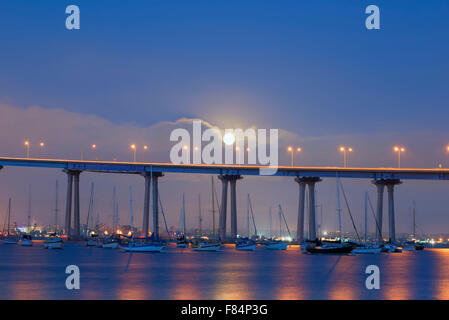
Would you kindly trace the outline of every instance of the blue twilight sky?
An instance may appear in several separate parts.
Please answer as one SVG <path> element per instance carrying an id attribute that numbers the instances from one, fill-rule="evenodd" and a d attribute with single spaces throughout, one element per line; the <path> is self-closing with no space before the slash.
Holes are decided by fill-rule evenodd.
<path id="1" fill-rule="evenodd" d="M 449 165 L 445 147 L 449 142 L 449 107 L 449 2 L 445 0 L 419 1 L 323 1 L 208 0 L 158 1 L 38 1 L 4 0 L 0 3 L 0 105 L 4 106 L 0 118 L 24 119 L 11 111 L 23 112 L 36 105 L 31 120 L 50 112 L 34 130 L 26 122 L 9 123 L 12 127 L 0 137 L 1 154 L 22 155 L 23 150 L 14 146 L 37 133 L 47 141 L 58 137 L 64 131 L 40 133 L 55 122 L 51 115 L 58 113 L 57 120 L 87 117 L 92 125 L 92 140 L 107 140 L 108 133 L 101 131 L 105 126 L 117 126 L 125 136 L 128 126 L 137 130 L 184 118 L 200 118 L 223 128 L 244 127 L 279 128 L 297 136 L 297 142 L 304 147 L 304 164 L 335 165 L 341 159 L 336 147 L 341 144 L 352 144 L 355 150 L 353 160 L 356 165 L 394 166 L 395 159 L 391 149 L 394 144 L 406 144 L 405 166 L 435 167 L 439 162 Z M 428 224 L 427 230 L 449 231 L 449 220 L 443 211 L 447 204 L 435 201 L 442 191 L 427 183 L 424 200 L 440 223 Z M 81 29 L 69 31 L 65 27 L 65 7 L 71 4 L 79 5 L 81 12 Z M 365 9 L 370 3 L 380 7 L 380 30 L 367 30 Z M 403 216 L 405 222 L 410 201 L 420 195 L 416 190 L 404 195 Z M 330 186 L 324 196 L 329 198 L 328 212 L 334 212 L 334 187 Z M 290 204 L 291 218 L 294 222 L 295 195 Z M 26 189 L 27 182 L 21 180 L 17 190 Z M 73 157 L 68 149 L 58 155 Z M 281 161 L 289 162 L 281 150 Z M 2 182 L 1 190 L 7 190 L 7 182 Z"/>

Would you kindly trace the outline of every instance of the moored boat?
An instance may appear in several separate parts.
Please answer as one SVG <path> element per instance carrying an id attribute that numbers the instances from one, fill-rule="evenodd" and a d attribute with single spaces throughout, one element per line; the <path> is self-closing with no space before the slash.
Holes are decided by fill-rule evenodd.
<path id="1" fill-rule="evenodd" d="M 28 234 L 24 234 L 23 236 L 22 234 L 22 238 L 19 244 L 21 246 L 32 246 L 32 236 Z"/>
<path id="2" fill-rule="evenodd" d="M 108 237 L 108 238 L 103 239 L 103 243 L 101 245 L 102 248 L 111 249 L 117 249 L 119 246 L 118 239 L 112 237 Z"/>
<path id="3" fill-rule="evenodd" d="M 396 246 L 397 245 L 389 244 L 385 244 L 383 248 L 382 247 L 382 252 L 393 253 L 398 253 L 402 252 L 402 249 Z"/>
<path id="4" fill-rule="evenodd" d="M 350 252 L 357 254 L 376 254 L 381 253 L 382 249 L 381 247 L 377 246 L 362 246 L 360 247 L 356 247 Z"/>
<path id="5" fill-rule="evenodd" d="M 123 243 L 123 241 L 120 245 L 120 248 L 128 252 L 160 252 L 164 249 L 165 245 L 165 243 L 159 241 L 155 241 L 153 236 L 145 238 L 128 238 L 127 243 Z"/>
<path id="6" fill-rule="evenodd" d="M 98 234 L 92 232 L 88 238 L 86 244 L 86 246 L 98 246 L 99 243 Z"/>
<path id="7" fill-rule="evenodd" d="M 62 249 L 63 247 L 63 242 L 61 238 L 55 234 L 54 233 L 50 233 L 45 240 L 43 245 L 45 249 Z"/>
<path id="8" fill-rule="evenodd" d="M 214 241 L 206 239 L 194 239 L 191 244 L 192 249 L 195 251 L 220 251 L 222 245 L 220 241 Z"/>
<path id="9" fill-rule="evenodd" d="M 265 249 L 272 250 L 286 250 L 287 248 L 287 243 L 279 240 L 272 240 L 268 241 L 264 244 L 265 248 Z"/>
<path id="10" fill-rule="evenodd" d="M 177 238 L 176 245 L 179 248 L 187 248 L 189 245 L 183 233 L 182 235 L 181 235 Z"/>
<path id="11" fill-rule="evenodd" d="M 322 244 L 324 245 L 316 246 L 306 246 L 306 252 L 312 254 L 348 254 L 352 252 L 353 248 L 352 246 L 343 244 L 337 245 L 339 244 Z"/>
<path id="12" fill-rule="evenodd" d="M 128 246 L 120 246 L 120 248 L 128 252 L 160 252 L 164 249 L 164 245 L 157 243 L 140 243 L 142 244 L 134 243 L 135 244 L 129 243 Z"/>
<path id="13" fill-rule="evenodd" d="M 236 242 L 236 250 L 243 251 L 255 251 L 256 247 L 256 243 L 254 241 L 247 239 L 240 239 L 240 240 Z"/>
<path id="14" fill-rule="evenodd" d="M 18 242 L 19 241 L 17 236 L 12 234 L 7 235 L 4 239 L 2 240 L 3 244 L 9 244 L 7 245 L 13 244 L 17 244 Z"/>

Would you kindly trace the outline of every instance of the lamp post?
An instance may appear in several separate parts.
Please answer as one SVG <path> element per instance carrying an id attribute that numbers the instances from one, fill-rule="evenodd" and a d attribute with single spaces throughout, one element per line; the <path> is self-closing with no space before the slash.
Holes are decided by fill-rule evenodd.
<path id="1" fill-rule="evenodd" d="M 293 167 L 294 163 L 294 153 L 296 149 L 296 152 L 300 152 L 302 151 L 301 147 L 297 147 L 295 150 L 292 146 L 288 146 L 287 149 L 287 151 L 291 153 L 291 167 Z"/>
<path id="2" fill-rule="evenodd" d="M 143 149 L 142 158 L 142 162 L 146 161 L 145 160 L 145 157 L 144 159 L 145 155 L 145 151 L 148 150 L 148 146 L 146 145 L 144 145 Z"/>
<path id="3" fill-rule="evenodd" d="M 28 160 L 29 157 L 29 152 L 30 144 L 28 140 L 24 142 L 24 144 L 26 148 L 26 156 Z"/>
<path id="4" fill-rule="evenodd" d="M 347 167 L 348 163 L 348 158 L 349 154 L 347 154 L 347 152 L 349 153 L 353 152 L 353 148 L 352 147 L 348 147 L 342 146 L 341 145 L 340 150 L 343 154 L 343 157 L 344 167 Z"/>
<path id="5" fill-rule="evenodd" d="M 39 147 L 40 145 L 40 154 L 41 152 L 40 156 L 43 157 L 43 152 L 45 145 L 45 143 L 44 142 L 40 142 Z"/>
<path id="6" fill-rule="evenodd" d="M 92 155 L 94 159 L 95 160 L 99 160 L 97 159 L 99 158 L 95 157 L 95 150 L 97 149 L 97 145 L 96 144 L 92 144 L 91 147 L 92 151 Z"/>
<path id="7" fill-rule="evenodd" d="M 401 166 L 401 153 L 405 151 L 405 148 L 404 147 L 400 147 L 396 146 L 393 148 L 394 152 L 397 152 L 398 154 L 398 168 L 402 167 Z"/>
<path id="8" fill-rule="evenodd" d="M 235 148 L 236 152 L 236 164 L 241 164 L 240 161 L 240 147 L 236 146 Z"/>
<path id="9" fill-rule="evenodd" d="M 136 146 L 135 144 L 131 144 L 131 146 L 130 146 L 133 152 L 133 162 L 136 162 Z"/>

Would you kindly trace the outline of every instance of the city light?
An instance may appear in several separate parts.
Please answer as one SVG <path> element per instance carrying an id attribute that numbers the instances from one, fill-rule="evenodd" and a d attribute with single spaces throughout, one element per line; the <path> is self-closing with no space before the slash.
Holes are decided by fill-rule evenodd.
<path id="1" fill-rule="evenodd" d="M 348 166 L 349 158 L 349 154 L 347 153 L 352 153 L 354 148 L 350 147 L 341 146 L 339 151 L 343 153 L 343 161 L 344 167 L 346 167 Z"/>
<path id="2" fill-rule="evenodd" d="M 398 154 L 398 168 L 402 167 L 401 166 L 401 152 L 402 154 L 405 150 L 405 148 L 403 147 L 396 146 L 393 148 L 394 152 L 397 152 Z"/>
<path id="3" fill-rule="evenodd" d="M 136 162 L 136 150 L 137 152 L 136 148 L 137 149 L 135 144 L 131 144 L 130 147 L 132 149 L 133 153 L 133 162 Z"/>
<path id="4" fill-rule="evenodd" d="M 294 148 L 292 146 L 288 146 L 287 149 L 287 151 L 291 153 L 291 167 L 295 166 L 294 165 Z M 296 147 L 296 152 L 300 152 L 302 151 L 301 147 Z"/>
<path id="5" fill-rule="evenodd" d="M 29 141 L 25 141 L 24 144 L 26 147 L 26 156 L 28 160 L 29 156 L 30 145 Z"/>

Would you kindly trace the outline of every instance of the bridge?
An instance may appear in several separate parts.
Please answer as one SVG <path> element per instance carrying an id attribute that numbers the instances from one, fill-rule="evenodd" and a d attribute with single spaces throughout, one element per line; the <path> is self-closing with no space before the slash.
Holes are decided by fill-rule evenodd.
<path id="1" fill-rule="evenodd" d="M 80 237 L 79 179 L 82 172 L 133 174 L 141 175 L 145 178 L 144 216 L 143 214 L 142 232 L 145 236 L 149 234 L 150 205 L 150 190 L 152 189 L 154 199 L 158 199 L 158 179 L 166 173 L 214 174 L 218 176 L 222 183 L 222 203 L 219 215 L 219 233 L 222 239 L 226 239 L 227 201 L 228 184 L 231 189 L 231 239 L 235 239 L 237 235 L 236 182 L 244 176 L 260 176 L 260 170 L 269 167 L 253 165 L 216 165 L 194 164 L 152 163 L 55 159 L 40 159 L 0 157 L 0 170 L 4 167 L 34 167 L 62 169 L 67 175 L 67 190 L 65 224 L 64 229 L 66 233 L 75 239 Z M 449 180 L 449 169 L 438 168 L 432 169 L 410 168 L 357 168 L 335 167 L 293 167 L 279 166 L 276 172 L 272 175 L 264 175 L 260 177 L 284 176 L 293 178 L 299 184 L 299 197 L 296 241 L 304 242 L 305 190 L 308 186 L 309 218 L 308 238 L 316 239 L 315 206 L 315 184 L 325 178 L 353 178 L 370 179 L 377 189 L 377 209 L 376 216 L 378 225 L 376 238 L 378 242 L 382 242 L 382 227 L 384 188 L 388 190 L 389 233 L 390 241 L 395 242 L 394 187 L 404 180 Z M 157 201 L 153 201 L 152 217 L 153 227 L 152 233 L 159 239 L 159 215 Z M 72 201 L 74 209 L 73 214 L 74 227 L 72 230 Z"/>

